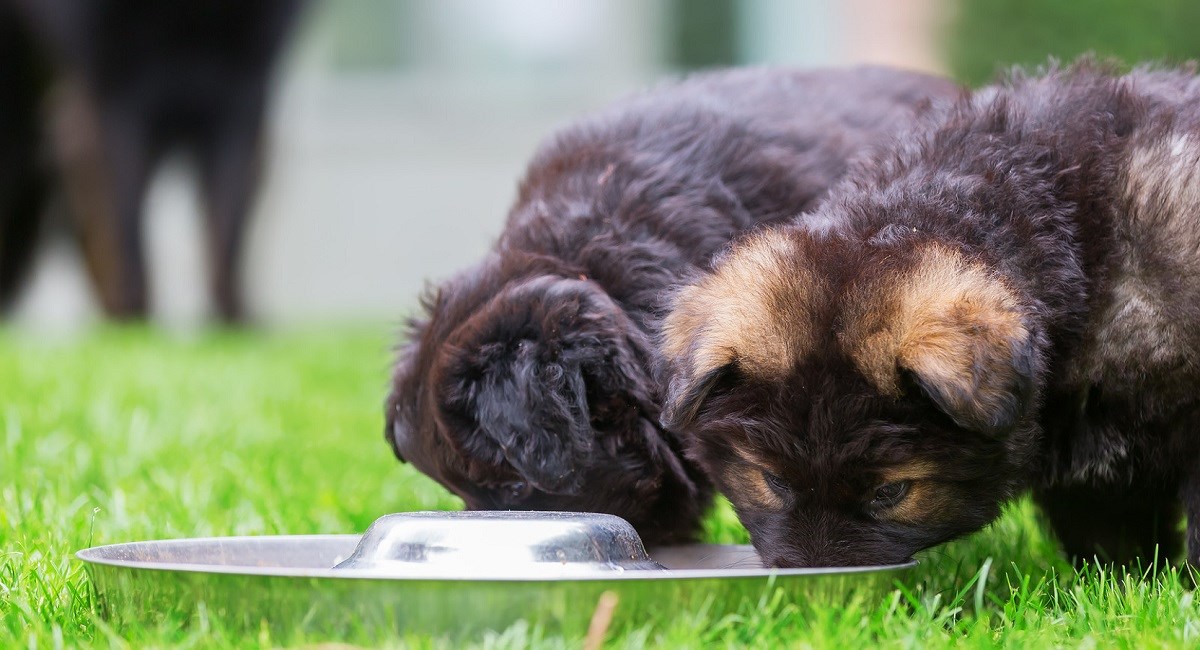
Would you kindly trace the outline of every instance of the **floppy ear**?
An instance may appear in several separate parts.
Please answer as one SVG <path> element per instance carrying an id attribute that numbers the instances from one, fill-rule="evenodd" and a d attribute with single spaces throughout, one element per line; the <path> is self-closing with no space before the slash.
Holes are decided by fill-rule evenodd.
<path id="1" fill-rule="evenodd" d="M 445 429 L 469 461 L 510 465 L 532 486 L 551 493 L 577 494 L 601 435 L 640 436 L 643 432 L 637 422 L 653 404 L 653 387 L 648 376 L 648 346 L 640 330 L 596 283 L 553 276 L 540 276 L 505 289 L 455 330 L 445 345 L 435 371 L 435 384 L 445 417 L 453 419 Z"/>
<path id="2" fill-rule="evenodd" d="M 692 425 L 715 386 L 733 374 L 775 382 L 787 376 L 798 359 L 808 352 L 814 339 L 812 308 L 821 284 L 806 253 L 808 235 L 793 229 L 765 228 L 750 234 L 735 243 L 717 263 L 712 272 L 695 278 L 673 297 L 671 309 L 662 323 L 660 343 L 663 376 L 668 387 L 662 422 L 665 427 L 681 432 Z"/>
<path id="3" fill-rule="evenodd" d="M 422 316 L 409 318 L 405 324 L 400 344 L 396 349 L 396 358 L 392 375 L 391 388 L 385 402 L 385 424 L 384 435 L 395 455 L 402 462 L 409 462 L 409 456 L 420 459 L 422 441 L 414 431 L 418 429 L 417 404 L 424 392 L 424 377 L 420 369 L 422 350 L 432 345 L 424 340 L 434 314 L 438 313 L 442 298 L 440 290 L 428 285 L 420 296 L 419 301 Z"/>
<path id="4" fill-rule="evenodd" d="M 397 414 L 397 406 L 392 401 L 390 394 L 385 410 L 385 419 L 384 438 L 389 444 L 398 460 L 403 463 L 409 462 L 402 449 L 408 441 L 410 434 L 400 421 Z"/>
<path id="5" fill-rule="evenodd" d="M 674 298 L 672 309 L 663 322 L 660 341 L 661 357 L 659 371 L 667 388 L 660 422 L 665 428 L 675 431 L 685 431 L 694 424 L 703 405 L 718 382 L 734 370 L 737 342 L 717 332 L 721 327 L 720 318 L 714 318 L 714 300 L 705 282 L 683 287 Z"/>
<path id="6" fill-rule="evenodd" d="M 396 366 L 393 372 L 393 387 L 387 397 L 385 404 L 385 420 L 384 437 L 391 447 L 398 460 L 408 462 L 403 450 L 412 444 L 409 422 L 412 418 L 401 412 L 406 406 L 402 404 L 403 392 L 399 386 L 413 382 L 413 359 L 415 355 L 414 344 L 410 342 L 399 350 Z M 410 334 L 416 328 L 410 323 Z"/>
<path id="7" fill-rule="evenodd" d="M 962 427 L 988 434 L 999 434 L 1012 427 L 1026 410 L 1034 395 L 1034 370 L 1037 356 L 1027 329 L 984 322 L 964 322 L 951 315 L 943 322 L 915 335 L 901 350 L 898 359 L 899 367 L 911 373 L 912 379 L 936 405 Z"/>
<path id="8" fill-rule="evenodd" d="M 667 393 L 662 413 L 661 424 L 667 429 L 677 431 L 685 430 L 694 423 L 703 404 L 719 381 L 733 370 L 733 363 L 728 363 L 706 371 L 698 376 L 686 369 L 672 376 L 668 383 Z"/>
<path id="9" fill-rule="evenodd" d="M 983 267 L 965 262 L 959 255 L 937 247 L 927 252 L 915 271 L 909 272 L 889 286 L 872 294 L 869 300 L 873 306 L 860 315 L 859 332 L 871 332 L 859 339 L 853 354 L 860 369 L 885 393 L 901 394 L 900 373 L 906 374 L 935 405 L 962 427 L 990 435 L 1001 434 L 1018 422 L 1033 400 L 1041 364 L 1040 346 L 1023 307 L 1001 279 L 990 276 Z"/>

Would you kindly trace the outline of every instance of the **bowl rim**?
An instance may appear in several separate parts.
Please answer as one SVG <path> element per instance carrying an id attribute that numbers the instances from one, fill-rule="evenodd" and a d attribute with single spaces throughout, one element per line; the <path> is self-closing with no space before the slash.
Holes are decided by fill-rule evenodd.
<path id="1" fill-rule="evenodd" d="M 130 560 L 113 557 L 113 553 L 156 545 L 174 545 L 214 543 L 237 544 L 284 542 L 348 542 L 352 539 L 361 539 L 362 534 L 314 534 L 305 535 L 221 536 L 161 539 L 105 544 L 79 550 L 74 555 L 76 559 L 88 564 L 121 569 L 134 569 L 146 571 L 214 574 L 218 575 L 418 582 L 452 582 L 459 583 L 482 582 L 540 582 L 544 583 L 667 580 L 698 580 L 720 578 L 756 579 L 791 576 L 817 576 L 871 574 L 910 569 L 920 564 L 915 558 L 900 564 L 842 567 L 706 569 L 629 570 L 582 575 L 549 576 L 528 574 L 467 576 L 460 574 L 441 575 L 432 572 L 413 576 L 382 575 L 376 570 L 299 567 L 278 567 Z M 712 544 L 694 544 L 659 548 L 702 546 L 749 549 L 750 545 Z"/>

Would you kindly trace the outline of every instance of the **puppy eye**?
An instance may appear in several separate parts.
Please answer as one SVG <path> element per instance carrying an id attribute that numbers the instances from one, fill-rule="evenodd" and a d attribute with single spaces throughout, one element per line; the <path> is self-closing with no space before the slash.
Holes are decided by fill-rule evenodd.
<path id="1" fill-rule="evenodd" d="M 889 508 L 898 504 L 908 493 L 910 486 L 910 481 L 898 481 L 881 485 L 876 490 L 872 503 L 875 507 L 884 508 Z"/>
<path id="2" fill-rule="evenodd" d="M 785 497 L 790 494 L 790 488 L 786 482 L 781 478 L 771 473 L 764 470 L 762 473 L 764 480 L 767 484 L 777 495 Z"/>
<path id="3" fill-rule="evenodd" d="M 501 487 L 502 492 L 509 501 L 519 501 L 528 497 L 532 492 L 532 487 L 525 482 L 517 481 L 504 484 Z"/>

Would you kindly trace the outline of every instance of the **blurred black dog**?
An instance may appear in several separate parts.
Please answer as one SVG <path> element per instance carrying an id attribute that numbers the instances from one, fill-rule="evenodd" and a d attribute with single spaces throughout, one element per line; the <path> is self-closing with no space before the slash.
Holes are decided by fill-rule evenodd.
<path id="1" fill-rule="evenodd" d="M 8 311 L 29 271 L 36 248 L 37 237 L 49 194 L 49 176 L 42 151 L 41 102 L 49 81 L 49 73 L 26 24 L 8 1 L 0 0 L 0 314 Z"/>
<path id="2" fill-rule="evenodd" d="M 117 318 L 143 318 L 147 313 L 147 284 L 142 237 L 142 206 L 149 179 L 164 154 L 179 147 L 196 158 L 208 233 L 212 295 L 220 318 L 232 321 L 243 318 L 238 270 L 246 223 L 259 176 L 262 123 L 273 65 L 301 8 L 302 0 L 241 0 L 234 2 L 190 0 L 2 0 L 14 3 L 46 48 L 65 83 L 54 103 L 57 107 L 54 130 L 57 166 L 65 186 L 70 211 L 78 221 L 88 267 L 106 313 Z"/>
<path id="3" fill-rule="evenodd" d="M 594 511 L 620 515 L 634 524 L 649 544 L 691 539 L 711 498 L 710 481 L 682 455 L 679 439 L 658 425 L 661 391 L 651 372 L 664 290 L 707 262 L 740 232 L 811 209 L 861 150 L 906 128 L 934 100 L 957 97 L 959 87 L 934 77 L 879 68 L 842 71 L 749 70 L 701 75 L 630 99 L 562 131 L 541 148 L 529 166 L 502 235 L 487 259 L 430 292 L 423 301 L 425 315 L 412 322 L 398 361 L 386 411 L 386 436 L 396 452 L 463 498 L 468 508 Z"/>
<path id="4" fill-rule="evenodd" d="M 730 497 L 763 556 L 775 566 L 880 564 L 904 561 L 914 552 L 976 530 L 994 520 L 1004 502 L 1031 486 L 1070 555 L 1125 563 L 1177 556 L 1180 500 L 1188 513 L 1188 560 L 1200 565 L 1200 391 L 1200 84 L 1192 71 L 1139 70 L 1123 77 L 1090 60 L 1030 78 L 1021 76 L 962 101 L 944 118 L 848 175 L 814 214 L 759 233 L 736 245 L 711 275 L 681 292 L 663 328 L 671 375 L 663 422 L 688 434 L 693 454 Z"/>

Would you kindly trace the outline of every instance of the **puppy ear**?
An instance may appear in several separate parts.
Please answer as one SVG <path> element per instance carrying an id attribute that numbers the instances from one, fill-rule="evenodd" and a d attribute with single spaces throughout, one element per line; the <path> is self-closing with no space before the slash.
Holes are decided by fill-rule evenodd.
<path id="1" fill-rule="evenodd" d="M 399 421 L 392 415 L 393 408 L 389 405 L 387 409 L 388 414 L 385 419 L 384 438 L 389 444 L 398 460 L 402 463 L 407 463 L 408 459 L 404 455 L 402 451 L 402 440 L 408 438 L 409 434 L 399 425 Z"/>
<path id="2" fill-rule="evenodd" d="M 721 326 L 714 321 L 708 286 L 712 277 L 706 277 L 701 281 L 683 288 L 673 297 L 671 310 L 663 321 L 660 338 L 661 356 L 658 369 L 666 388 L 660 423 L 668 430 L 685 431 L 694 424 L 703 405 L 718 382 L 733 370 L 737 353 L 732 341 L 714 335 L 713 330 Z"/>
<path id="3" fill-rule="evenodd" d="M 414 430 L 418 428 L 417 404 L 423 392 L 423 378 L 419 365 L 422 350 L 432 346 L 424 339 L 429 328 L 432 315 L 437 313 L 441 298 L 440 291 L 428 285 L 419 298 L 422 316 L 408 319 L 400 337 L 401 343 L 396 349 L 396 359 L 392 375 L 391 388 L 385 402 L 385 421 L 384 436 L 398 459 L 402 462 L 408 462 L 407 455 L 420 456 L 419 440 L 415 439 Z"/>
<path id="4" fill-rule="evenodd" d="M 666 398 L 660 422 L 666 429 L 678 431 L 687 429 L 694 423 L 704 402 L 717 384 L 733 370 L 733 363 L 728 363 L 706 371 L 697 377 L 688 370 L 683 370 L 669 380 Z"/>
<path id="5" fill-rule="evenodd" d="M 402 410 L 402 392 L 399 386 L 411 382 L 413 373 L 412 364 L 412 358 L 414 353 L 410 344 L 399 350 L 396 366 L 393 372 L 393 387 L 387 397 L 385 404 L 385 418 L 384 437 L 391 447 L 397 459 L 404 463 L 408 462 L 402 450 L 412 444 L 412 437 L 408 420 Z"/>
<path id="6" fill-rule="evenodd" d="M 640 330 L 595 282 L 541 275 L 504 290 L 457 328 L 445 345 L 437 367 L 436 383 L 445 416 L 454 420 L 445 428 L 466 457 L 494 465 L 509 464 L 533 486 L 557 494 L 577 494 L 593 456 L 594 444 L 620 444 L 600 437 L 610 431 L 617 436 L 641 434 L 636 422 L 653 403 L 653 387 L 648 376 L 648 346 Z"/>
<path id="7" fill-rule="evenodd" d="M 934 403 L 961 427 L 992 435 L 1000 434 L 1015 425 L 1034 396 L 1034 368 L 1036 355 L 1027 331 L 1008 331 L 993 324 L 964 323 L 951 316 L 939 332 L 937 326 L 922 334 L 903 349 L 899 359 L 900 367 L 910 372 L 913 380 Z"/>
<path id="8" fill-rule="evenodd" d="M 751 233 L 732 246 L 709 274 L 696 278 L 677 292 L 661 329 L 661 372 L 668 387 L 662 422 L 666 428 L 681 431 L 691 426 L 715 387 L 735 373 L 740 377 L 773 382 L 785 377 L 814 343 L 812 306 L 822 286 L 814 272 L 810 258 L 805 253 L 809 235 L 789 229 L 767 228 Z"/>
<path id="9" fill-rule="evenodd" d="M 901 394 L 901 373 L 907 374 L 938 408 L 964 428 L 991 435 L 1000 434 L 1015 425 L 1036 395 L 1036 379 L 1041 365 L 1038 341 L 1016 296 L 1004 282 L 979 265 L 966 262 L 959 254 L 937 246 L 925 250 L 915 270 L 902 274 L 898 281 L 868 293 L 867 304 L 855 317 L 859 324 L 842 336 L 851 340 L 852 355 L 861 371 L 884 393 Z"/>

